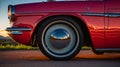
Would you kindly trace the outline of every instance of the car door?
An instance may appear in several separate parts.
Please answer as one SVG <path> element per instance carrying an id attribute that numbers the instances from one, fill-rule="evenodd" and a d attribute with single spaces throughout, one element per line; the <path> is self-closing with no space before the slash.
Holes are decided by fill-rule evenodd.
<path id="1" fill-rule="evenodd" d="M 106 18 L 105 16 L 106 27 L 105 31 L 106 41 L 106 47 L 109 48 L 120 48 L 120 0 L 106 0 L 106 4 L 105 9 L 106 7 L 105 12 L 106 16 L 105 14 Z"/>

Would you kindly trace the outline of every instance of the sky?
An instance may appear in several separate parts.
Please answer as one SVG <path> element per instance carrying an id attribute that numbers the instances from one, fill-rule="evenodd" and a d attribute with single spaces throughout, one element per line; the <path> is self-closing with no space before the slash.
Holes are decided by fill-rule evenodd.
<path id="1" fill-rule="evenodd" d="M 7 11 L 8 11 L 8 6 L 9 4 L 14 5 L 18 4 L 29 3 L 38 2 L 47 1 L 45 0 L 0 0 L 0 30 L 4 30 L 8 27 L 10 27 L 10 24 L 9 23 Z"/>

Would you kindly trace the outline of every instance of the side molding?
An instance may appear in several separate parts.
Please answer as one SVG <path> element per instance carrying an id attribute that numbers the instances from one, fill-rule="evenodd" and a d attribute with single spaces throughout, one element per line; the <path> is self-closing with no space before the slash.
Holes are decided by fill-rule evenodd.
<path id="1" fill-rule="evenodd" d="M 22 34 L 22 31 L 31 31 L 33 29 L 29 28 L 17 28 L 9 27 L 5 30 L 11 33 L 9 34 L 18 34 L 16 35 L 21 34 Z"/>
<path id="2" fill-rule="evenodd" d="M 87 12 L 89 13 L 85 12 L 87 13 L 82 13 L 83 16 L 99 16 L 112 17 L 120 17 L 120 13 L 97 13 Z"/>

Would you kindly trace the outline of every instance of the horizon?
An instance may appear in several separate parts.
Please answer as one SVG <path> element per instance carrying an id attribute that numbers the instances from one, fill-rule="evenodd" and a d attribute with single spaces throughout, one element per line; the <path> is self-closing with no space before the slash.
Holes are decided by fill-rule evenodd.
<path id="1" fill-rule="evenodd" d="M 5 37 L 10 36 L 6 33 L 8 32 L 4 30 L 0 30 L 0 36 L 4 36 Z"/>

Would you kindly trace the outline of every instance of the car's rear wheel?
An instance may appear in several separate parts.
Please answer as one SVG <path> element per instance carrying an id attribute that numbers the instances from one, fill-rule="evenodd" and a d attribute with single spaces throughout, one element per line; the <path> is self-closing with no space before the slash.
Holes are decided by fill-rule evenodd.
<path id="1" fill-rule="evenodd" d="M 73 58 L 80 50 L 83 43 L 83 37 L 82 30 L 81 30 L 79 25 L 72 19 L 68 17 L 59 16 L 57 17 L 53 17 L 46 20 L 45 20 L 41 26 L 38 31 L 37 39 L 39 46 L 39 47 L 43 54 L 44 54 L 48 57 L 54 60 L 67 60 Z"/>

